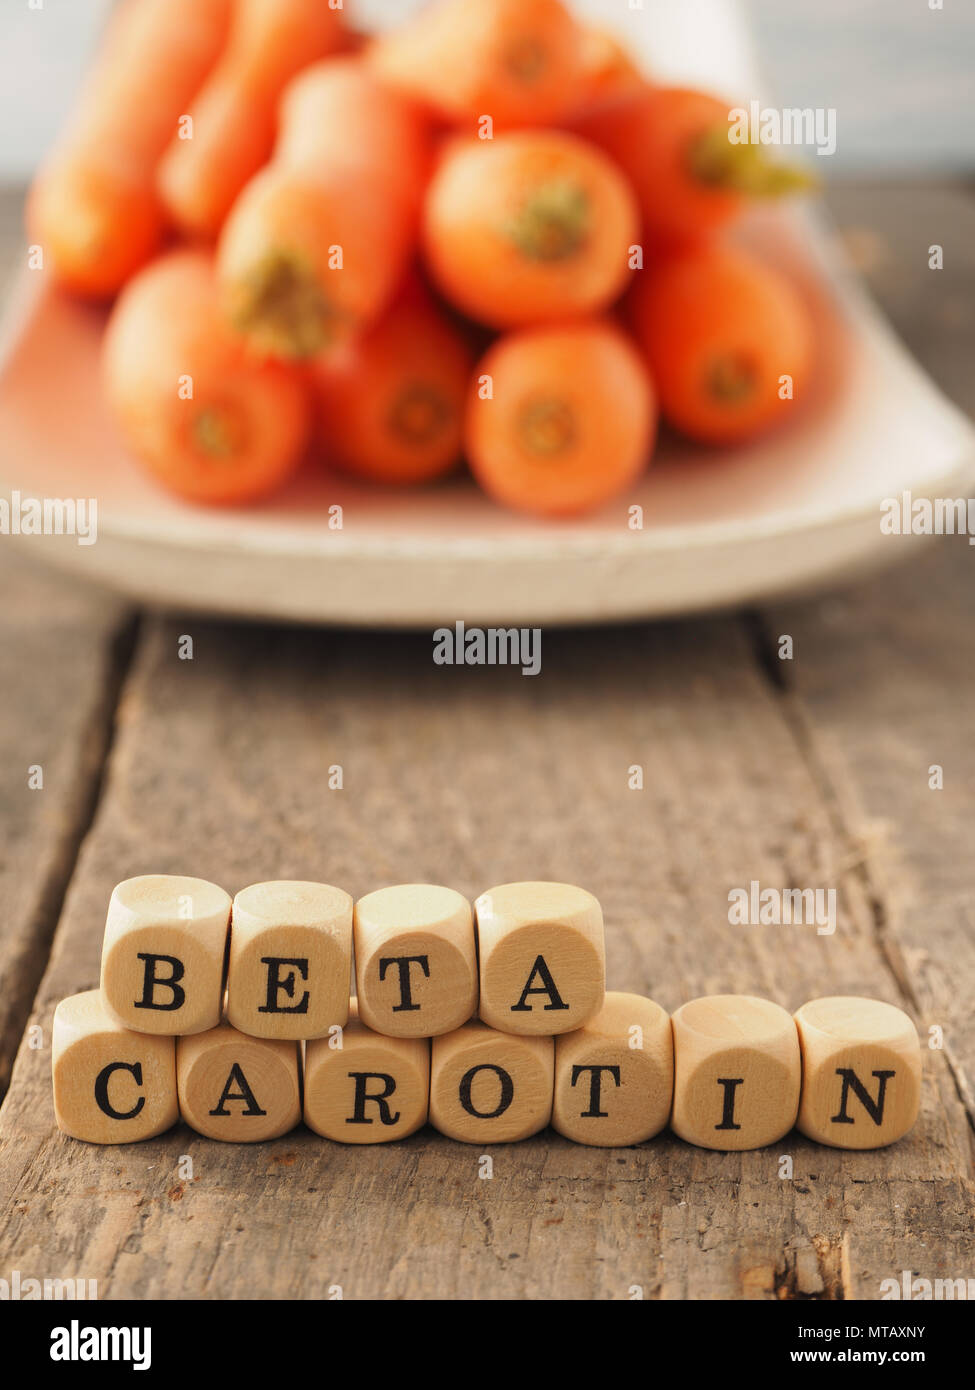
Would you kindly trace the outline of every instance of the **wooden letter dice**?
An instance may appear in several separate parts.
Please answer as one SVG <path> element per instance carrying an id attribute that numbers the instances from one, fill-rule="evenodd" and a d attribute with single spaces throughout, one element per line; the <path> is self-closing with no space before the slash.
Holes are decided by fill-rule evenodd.
<path id="1" fill-rule="evenodd" d="M 444 1135 L 463 1142 L 482 1144 L 516 1141 L 528 1137 L 545 1127 L 551 1118 L 554 1078 L 554 1039 L 503 1034 L 475 1020 L 452 1032 L 433 1039 L 431 1061 L 430 1123 Z"/>
<path id="2" fill-rule="evenodd" d="M 133 1032 L 122 1028 L 104 1009 L 99 991 L 93 990 L 69 997 L 59 1004 L 54 1015 L 52 1043 L 54 1106 L 58 1127 L 69 1136 L 94 1143 L 113 1144 L 144 1140 L 164 1132 L 178 1120 L 174 1038 Z"/>
<path id="3" fill-rule="evenodd" d="M 123 1026 L 144 1033 L 183 1035 L 205 1031 L 219 1023 L 222 1006 L 224 956 L 229 928 L 231 901 L 228 894 L 216 885 L 198 878 L 148 874 L 121 882 L 113 891 L 109 906 L 101 964 L 101 990 L 105 1010 Z"/>
<path id="4" fill-rule="evenodd" d="M 298 1043 L 275 1039 L 260 1039 L 245 1036 L 226 1022 L 207 1032 L 177 1039 L 176 1065 L 180 1113 L 187 1124 L 205 1137 L 238 1143 L 257 1142 L 276 1138 L 290 1131 L 301 1119 Z"/>
<path id="5" fill-rule="evenodd" d="M 465 898 L 450 888 L 428 885 L 404 885 L 376 890 L 356 902 L 354 932 L 359 1016 L 368 1027 L 393 1038 L 427 1038 L 457 1029 L 477 1012 L 478 974 L 471 907 Z"/>
<path id="6" fill-rule="evenodd" d="M 341 1048 L 337 1047 L 338 1038 L 323 1038 L 308 1042 L 305 1052 L 304 1091 L 304 1117 L 307 1125 L 323 1137 L 345 1143 L 372 1144 L 405 1138 L 427 1122 L 430 1075 L 430 1044 L 426 1039 L 382 1037 L 353 1016 L 342 1033 Z"/>
<path id="7" fill-rule="evenodd" d="M 573 1031 L 589 1021 L 602 1007 L 605 989 L 605 957 L 602 914 L 598 901 L 583 889 L 561 883 L 527 882 L 494 887 L 475 901 L 480 965 L 480 1018 L 491 1027 L 514 1034 L 553 1035 Z"/>
<path id="8" fill-rule="evenodd" d="M 797 1125 L 802 1133 L 820 1143 L 846 1149 L 869 1149 L 891 1144 L 903 1136 L 915 1122 L 920 1107 L 921 1053 L 916 1029 L 910 1018 L 900 1009 L 884 1002 L 856 997 L 826 997 L 804 1004 L 795 1015 L 802 1053 L 804 1081 Z"/>
<path id="9" fill-rule="evenodd" d="M 672 1128 L 682 1139 L 702 1147 L 719 1150 L 745 1150 L 765 1146 L 782 1138 L 794 1125 L 799 1105 L 801 1074 L 799 1042 L 795 1022 L 785 1009 L 774 1003 L 750 996 L 724 995 L 696 999 L 682 1006 L 673 1016 L 675 1083 Z"/>
<path id="10" fill-rule="evenodd" d="M 552 1125 L 561 1135 L 580 1143 L 607 1147 L 637 1145 L 660 1132 L 668 1122 L 672 1103 L 674 1062 L 671 1017 L 655 1002 L 635 994 L 609 992 L 599 1013 L 580 1029 L 558 1037 L 555 1042 L 555 1083 Z"/>
<path id="11" fill-rule="evenodd" d="M 293 1040 L 325 1036 L 333 1025 L 344 1026 L 348 1018 L 352 943 L 352 898 L 342 890 L 325 884 L 297 881 L 276 881 L 252 885 L 236 894 L 233 905 L 228 974 L 227 1020 L 236 1028 L 255 1037 Z"/>

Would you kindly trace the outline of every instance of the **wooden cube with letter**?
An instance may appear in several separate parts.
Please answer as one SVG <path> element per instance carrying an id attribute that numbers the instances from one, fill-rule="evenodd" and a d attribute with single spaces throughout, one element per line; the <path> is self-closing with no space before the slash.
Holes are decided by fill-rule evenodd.
<path id="1" fill-rule="evenodd" d="M 208 1138 L 238 1143 L 257 1142 L 279 1137 L 296 1126 L 301 1118 L 299 1052 L 297 1042 L 246 1036 L 225 1022 L 208 1031 L 177 1040 L 176 1065 L 180 1112 L 187 1125 Z"/>
<path id="2" fill-rule="evenodd" d="M 554 1039 L 503 1034 L 475 1020 L 452 1032 L 433 1039 L 431 1059 L 430 1123 L 444 1135 L 464 1142 L 486 1144 L 524 1139 L 544 1128 L 551 1118 L 554 1076 Z"/>

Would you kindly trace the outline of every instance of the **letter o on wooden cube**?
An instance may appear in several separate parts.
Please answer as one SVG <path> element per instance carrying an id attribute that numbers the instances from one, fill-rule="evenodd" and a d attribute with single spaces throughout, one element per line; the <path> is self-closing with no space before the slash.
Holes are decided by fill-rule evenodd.
<path id="1" fill-rule="evenodd" d="M 277 1138 L 293 1129 L 301 1119 L 298 1043 L 291 1041 L 247 1037 L 225 1022 L 213 1030 L 177 1040 L 176 1063 L 180 1113 L 187 1124 L 205 1137 L 237 1143 L 256 1142 Z"/>
<path id="2" fill-rule="evenodd" d="M 183 1035 L 205 1031 L 219 1023 L 222 1007 L 224 957 L 229 928 L 231 899 L 219 886 L 198 878 L 163 875 L 148 875 L 125 880 L 114 888 L 109 905 L 101 963 L 101 990 L 105 1009 L 123 1026 L 150 1034 Z"/>
<path id="3" fill-rule="evenodd" d="M 481 895 L 475 902 L 480 965 L 480 1018 L 490 1026 L 511 1034 L 556 1035 L 581 1027 L 601 1009 L 605 991 L 605 955 L 602 913 L 597 898 L 580 888 L 562 883 L 526 882 L 498 886 Z"/>
<path id="4" fill-rule="evenodd" d="M 338 1037 L 316 1039 L 306 1044 L 304 1075 L 304 1119 L 309 1128 L 328 1139 L 351 1144 L 373 1144 L 406 1138 L 427 1123 L 430 1076 L 430 1044 L 426 1039 L 385 1037 L 373 1031 L 354 1016 L 342 1032 L 341 1048 L 337 1047 Z"/>
<path id="5" fill-rule="evenodd" d="M 806 1003 L 795 1013 L 803 1059 L 803 1090 L 797 1125 L 802 1134 L 824 1145 L 855 1150 L 887 1146 L 902 1137 L 915 1123 L 920 1107 L 921 1051 L 916 1028 L 906 1013 L 889 1003 L 858 997 L 825 997 Z"/>
<path id="6" fill-rule="evenodd" d="M 660 1132 L 668 1122 L 672 1105 L 674 1061 L 671 1021 L 668 1013 L 652 1000 L 630 993 L 608 992 L 600 1012 L 580 1029 L 555 1038 L 555 1080 L 552 1125 L 563 1136 L 583 1144 L 611 1147 L 639 1144 Z"/>
<path id="7" fill-rule="evenodd" d="M 726 995 L 695 999 L 679 1008 L 673 1016 L 675 1060 L 675 1088 L 671 1127 L 680 1138 L 702 1147 L 719 1150 L 746 1150 L 765 1146 L 782 1138 L 794 1125 L 799 1105 L 801 1078 L 799 1042 L 795 1023 L 788 1011 L 770 1001 L 750 996 Z"/>
<path id="8" fill-rule="evenodd" d="M 352 944 L 352 900 L 349 894 L 331 885 L 301 881 L 274 881 L 252 885 L 237 894 L 233 902 L 228 974 L 227 1020 L 236 1028 L 255 1037 L 295 1040 L 325 1036 L 333 1025 L 344 1026 L 348 1019 Z"/>
<path id="9" fill-rule="evenodd" d="M 469 902 L 453 889 L 434 885 L 403 885 L 377 890 L 360 899 L 355 905 L 354 934 L 359 1017 L 369 1028 L 395 1038 L 427 1038 L 454 1030 L 475 1015 L 478 997 L 478 975 L 472 914 Z"/>
<path id="10" fill-rule="evenodd" d="M 547 1037 L 532 1037 L 503 1034 L 475 1020 L 432 1041 L 431 1064 L 430 1123 L 442 1134 L 462 1142 L 482 1144 L 517 1141 L 544 1129 L 551 1117 L 554 1079 L 554 1039 Z"/>
<path id="11" fill-rule="evenodd" d="M 52 1033 L 52 1062 L 55 1117 L 60 1130 L 72 1137 L 94 1143 L 117 1144 L 149 1139 L 169 1129 L 178 1119 L 175 1055 L 175 1038 L 139 1033 L 122 1028 L 104 1009 L 99 991 L 92 990 L 66 998 L 56 1007 Z"/>

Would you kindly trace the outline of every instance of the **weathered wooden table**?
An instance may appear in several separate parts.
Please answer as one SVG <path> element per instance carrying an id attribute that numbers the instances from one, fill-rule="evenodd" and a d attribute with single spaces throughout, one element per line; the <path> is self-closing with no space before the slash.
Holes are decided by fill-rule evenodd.
<path id="1" fill-rule="evenodd" d="M 546 634 L 543 673 L 531 681 L 506 668 L 435 668 L 428 636 L 259 628 L 145 613 L 0 551 L 3 717 L 0 723 L 0 1088 L 9 1085 L 0 1113 L 0 1275 L 97 1278 L 100 1297 L 329 1297 L 512 1297 L 647 1298 L 877 1298 L 884 1278 L 975 1276 L 972 1124 L 975 1119 L 975 942 L 971 843 L 975 788 L 974 552 L 963 539 L 934 541 L 919 562 L 820 600 L 712 620 Z M 478 1152 L 426 1131 L 396 1146 L 340 1148 L 302 1131 L 253 1149 L 208 1143 L 182 1127 L 146 1145 L 101 1150 L 64 1139 L 54 1127 L 50 1094 L 50 1019 L 60 997 L 96 985 L 105 905 L 116 880 L 152 870 L 205 876 L 233 890 L 262 877 L 327 878 L 358 894 L 387 881 L 442 880 L 472 895 L 493 882 L 546 876 L 585 883 L 605 904 L 610 981 L 673 1006 L 701 992 L 755 991 L 794 1007 L 813 995 L 856 992 L 892 1000 L 943 1032 L 944 1048 L 927 1050 L 922 1118 L 911 1136 L 887 1151 L 843 1154 L 793 1136 L 767 1151 L 720 1156 L 664 1137 L 634 1150 L 580 1148 L 551 1134 L 493 1151 L 494 1179 L 479 1178 Z M 963 405 L 975 410 L 975 210 L 958 191 L 888 189 L 834 194 L 834 210 L 856 237 L 875 291 L 924 364 Z M 756 880 L 780 886 L 836 886 L 839 928 L 729 926 L 727 890 Z M 17 214 L 9 198 L 0 214 L 10 262 Z M 927 246 L 946 245 L 945 271 L 927 270 Z M 796 643 L 791 664 L 775 656 L 781 633 Z M 627 768 L 644 765 L 645 789 L 628 789 Z M 345 789 L 328 791 L 327 769 L 342 764 Z M 177 659 L 183 632 L 194 636 L 193 662 Z M 30 764 L 43 765 L 44 790 L 28 790 Z M 943 765 L 944 790 L 929 789 L 930 765 Z M 193 1158 L 193 1180 L 180 1177 L 182 1154 Z"/>

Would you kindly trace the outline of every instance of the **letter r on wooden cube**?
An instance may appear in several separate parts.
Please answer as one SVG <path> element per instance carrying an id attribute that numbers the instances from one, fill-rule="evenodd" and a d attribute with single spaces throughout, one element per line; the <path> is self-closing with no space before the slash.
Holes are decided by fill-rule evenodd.
<path id="1" fill-rule="evenodd" d="M 669 1121 L 673 1092 L 673 1043 L 670 1017 L 658 1004 L 642 996 L 609 991 L 600 1012 L 580 1029 L 558 1036 L 555 1041 L 555 1083 L 552 1128 L 578 1143 L 607 1147 L 637 1145 L 660 1132 Z"/>
<path id="2" fill-rule="evenodd" d="M 602 1007 L 605 990 L 605 953 L 602 915 L 598 900 L 583 889 L 562 883 L 524 882 L 498 886 L 481 895 L 475 902 L 480 966 L 480 1018 L 491 1027 L 513 1034 L 554 1035 L 574 1030 L 589 1021 Z"/>
<path id="3" fill-rule="evenodd" d="M 406 1138 L 427 1122 L 430 1074 L 430 1044 L 426 1039 L 387 1037 L 371 1030 L 357 1018 L 354 1000 L 353 1015 L 341 1035 L 309 1041 L 305 1050 L 304 1087 L 304 1115 L 307 1126 L 327 1139 L 354 1144 L 373 1144 Z"/>
<path id="4" fill-rule="evenodd" d="M 368 1027 L 390 1037 L 427 1038 L 454 1030 L 472 1017 L 477 1008 L 478 975 L 472 914 L 469 902 L 453 889 L 434 885 L 414 884 L 379 889 L 358 900 L 354 909 L 354 936 L 359 1017 Z"/>
<path id="5" fill-rule="evenodd" d="M 221 887 L 199 878 L 149 874 L 124 881 L 113 890 L 108 911 L 101 963 L 101 990 L 105 1010 L 123 1026 L 140 1032 L 171 1035 L 184 1035 L 208 1030 L 219 1022 L 222 1006 L 224 960 L 230 919 L 231 899 Z"/>
<path id="6" fill-rule="evenodd" d="M 72 1137 L 94 1143 L 117 1144 L 143 1140 L 161 1134 L 178 1120 L 174 1037 L 138 1033 L 122 1028 L 105 1010 L 98 989 L 68 997 L 56 1007 L 52 1033 L 52 1062 L 55 1116 L 59 1129 Z"/>
<path id="7" fill-rule="evenodd" d="M 180 1112 L 186 1123 L 205 1137 L 236 1143 L 258 1142 L 279 1137 L 295 1127 L 301 1118 L 299 1050 L 296 1041 L 247 1037 L 225 1022 L 209 1031 L 178 1039 L 176 1049 L 176 1066 Z"/>
<path id="8" fill-rule="evenodd" d="M 799 1043 L 795 1022 L 786 1010 L 771 1001 L 739 994 L 699 998 L 680 1007 L 673 1016 L 675 1079 L 672 1129 L 687 1142 L 715 1150 L 748 1150 L 774 1143 L 793 1128 L 799 1106 L 801 1075 Z"/>
<path id="9" fill-rule="evenodd" d="M 797 1125 L 802 1134 L 822 1144 L 854 1150 L 884 1147 L 901 1138 L 914 1125 L 920 1108 L 921 1050 L 915 1026 L 906 1013 L 889 1003 L 858 997 L 825 997 L 805 1003 L 795 1014 L 803 1060 L 803 1089 Z"/>
<path id="10" fill-rule="evenodd" d="M 233 904 L 228 973 L 227 1019 L 238 1030 L 257 1037 L 297 1040 L 325 1036 L 333 1025 L 344 1026 L 349 1014 L 352 938 L 352 899 L 348 893 L 326 884 L 301 881 L 272 881 L 253 885 L 236 894 Z"/>
<path id="11" fill-rule="evenodd" d="M 442 1134 L 463 1142 L 484 1144 L 521 1140 L 546 1127 L 551 1117 L 554 1079 L 554 1042 L 553 1038 L 505 1035 L 475 1020 L 450 1033 L 433 1039 L 431 1054 L 430 1122 Z"/>

